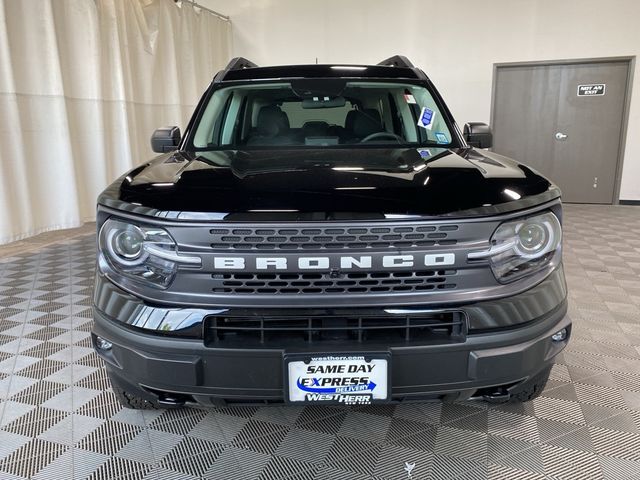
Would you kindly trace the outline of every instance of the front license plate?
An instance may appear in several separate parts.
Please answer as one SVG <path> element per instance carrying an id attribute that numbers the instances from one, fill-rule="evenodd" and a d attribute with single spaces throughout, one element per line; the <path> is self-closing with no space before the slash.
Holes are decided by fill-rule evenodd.
<path id="1" fill-rule="evenodd" d="M 285 361 L 288 381 L 288 401 L 295 403 L 339 403 L 351 405 L 367 404 L 388 399 L 388 356 L 383 355 L 373 356 L 332 354 L 292 358 L 287 357 Z"/>

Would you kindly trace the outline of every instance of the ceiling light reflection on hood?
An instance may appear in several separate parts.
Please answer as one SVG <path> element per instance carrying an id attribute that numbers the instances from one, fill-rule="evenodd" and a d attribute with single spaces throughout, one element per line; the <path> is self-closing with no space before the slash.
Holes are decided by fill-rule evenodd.
<path id="1" fill-rule="evenodd" d="M 367 69 L 367 67 L 361 66 L 331 66 L 331 69 L 338 70 L 345 70 L 362 71 Z"/>
<path id="2" fill-rule="evenodd" d="M 350 167 L 346 166 L 348 167 L 332 167 L 333 170 L 338 171 L 362 171 L 365 169 L 362 167 Z"/>
<path id="3" fill-rule="evenodd" d="M 520 194 L 513 190 L 507 188 L 503 190 L 503 193 L 508 196 L 514 200 L 518 200 L 521 198 L 521 194 Z"/>

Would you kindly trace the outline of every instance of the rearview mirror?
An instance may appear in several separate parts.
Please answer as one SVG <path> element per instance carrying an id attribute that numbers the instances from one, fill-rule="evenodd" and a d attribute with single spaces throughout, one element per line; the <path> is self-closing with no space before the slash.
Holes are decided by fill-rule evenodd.
<path id="1" fill-rule="evenodd" d="M 331 108 L 344 107 L 346 103 L 345 97 L 337 97 L 333 98 L 327 97 L 314 97 L 312 98 L 306 98 L 302 100 L 301 105 L 303 109 Z"/>
<path id="2" fill-rule="evenodd" d="M 153 151 L 157 153 L 164 153 L 176 150 L 180 142 L 181 136 L 180 129 L 176 126 L 159 128 L 155 130 L 151 137 L 151 146 Z"/>
<path id="3" fill-rule="evenodd" d="M 493 139 L 491 129 L 488 124 L 477 122 L 469 122 L 464 125 L 463 135 L 466 141 L 470 146 L 478 148 L 491 148 Z"/>
<path id="4" fill-rule="evenodd" d="M 301 98 L 323 97 L 325 96 L 332 97 L 337 97 L 341 95 L 346 86 L 346 80 L 342 78 L 326 78 L 316 79 L 305 78 L 301 79 L 293 79 L 291 82 L 291 87 L 295 95 Z"/>

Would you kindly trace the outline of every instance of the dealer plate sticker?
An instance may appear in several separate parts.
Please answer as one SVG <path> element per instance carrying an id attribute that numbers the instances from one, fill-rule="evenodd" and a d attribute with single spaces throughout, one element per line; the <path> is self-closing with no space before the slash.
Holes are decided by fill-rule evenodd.
<path id="1" fill-rule="evenodd" d="M 349 405 L 368 404 L 375 400 L 386 400 L 388 395 L 388 360 L 384 358 L 373 358 L 367 359 L 363 356 L 340 355 L 315 356 L 307 360 L 289 361 L 288 365 L 289 401 L 294 402 L 317 403 L 341 403 Z"/>

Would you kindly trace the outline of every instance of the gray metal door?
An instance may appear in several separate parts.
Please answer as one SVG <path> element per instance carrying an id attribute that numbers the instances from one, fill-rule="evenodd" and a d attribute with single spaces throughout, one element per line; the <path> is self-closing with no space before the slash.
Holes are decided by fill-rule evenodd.
<path id="1" fill-rule="evenodd" d="M 621 144 L 629 67 L 629 61 L 603 61 L 598 62 L 540 65 L 501 65 L 495 69 L 492 121 L 494 134 L 494 151 L 513 158 L 537 170 L 560 186 L 564 201 L 582 203 L 614 203 L 619 155 Z"/>

